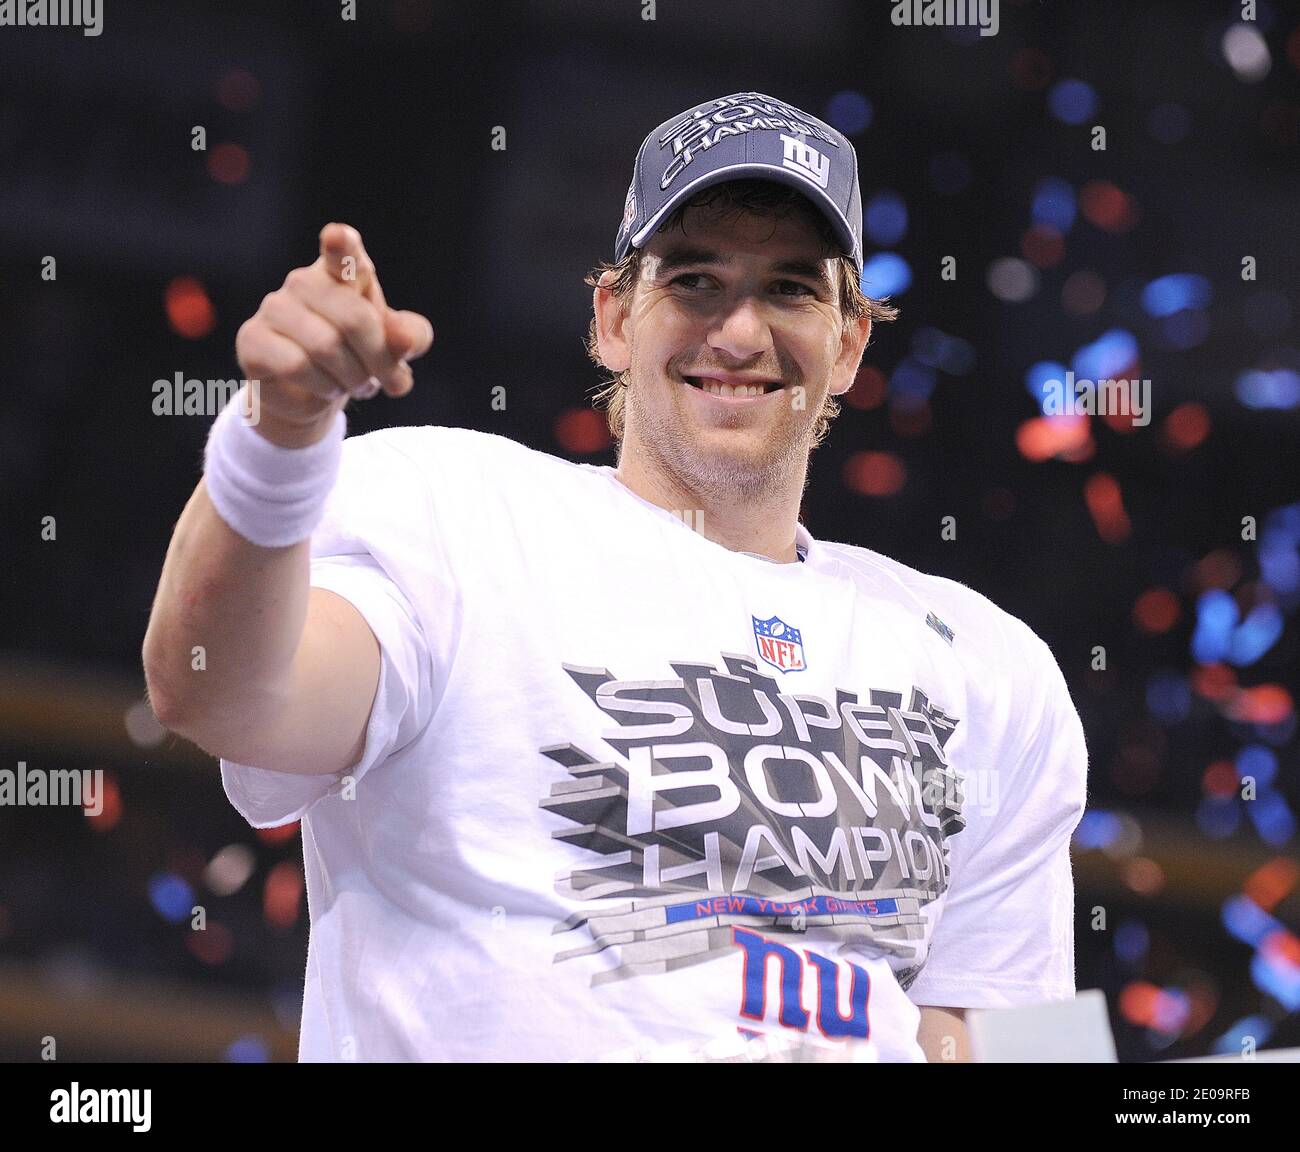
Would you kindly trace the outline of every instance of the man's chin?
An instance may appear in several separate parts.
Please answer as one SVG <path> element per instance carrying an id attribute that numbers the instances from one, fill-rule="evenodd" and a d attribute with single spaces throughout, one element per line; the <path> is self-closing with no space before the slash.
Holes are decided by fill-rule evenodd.
<path id="1" fill-rule="evenodd" d="M 790 466 L 790 452 L 781 445 L 774 444 L 770 438 L 753 434 L 748 430 L 714 428 L 697 431 L 692 437 L 691 464 L 698 477 L 716 484 L 724 484 L 740 490 L 765 487 L 784 477 Z"/>

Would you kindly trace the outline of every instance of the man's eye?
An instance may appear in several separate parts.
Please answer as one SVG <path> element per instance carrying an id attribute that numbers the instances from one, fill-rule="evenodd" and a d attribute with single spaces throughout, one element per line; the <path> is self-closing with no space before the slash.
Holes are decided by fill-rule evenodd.
<path id="1" fill-rule="evenodd" d="M 816 294 L 811 288 L 801 282 L 790 280 L 783 280 L 778 282 L 779 294 L 793 296 L 815 296 Z M 675 285 L 680 285 L 689 290 L 705 287 L 705 285 L 693 282 L 708 280 L 704 274 L 696 273 L 688 273 L 677 276 L 671 283 Z"/>

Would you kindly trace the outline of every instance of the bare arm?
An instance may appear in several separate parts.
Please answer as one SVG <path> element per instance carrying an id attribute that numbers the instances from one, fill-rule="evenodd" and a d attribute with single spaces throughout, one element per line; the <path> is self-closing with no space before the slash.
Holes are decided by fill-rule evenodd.
<path id="1" fill-rule="evenodd" d="M 361 614 L 344 598 L 309 585 L 309 539 L 283 548 L 264 548 L 243 539 L 220 518 L 201 480 L 173 532 L 142 649 L 150 700 L 161 723 L 216 756 L 288 772 L 329 773 L 344 770 L 359 761 L 379 675 L 379 645 Z M 358 234 L 344 225 L 329 225 L 322 232 L 322 257 L 309 268 L 296 269 L 240 330 L 237 347 L 245 378 L 260 380 L 261 435 L 283 447 L 298 448 L 320 441 L 349 396 L 366 397 L 371 376 L 392 396 L 405 395 L 414 381 L 405 360 L 428 350 L 433 330 L 422 316 L 388 309 Z"/>

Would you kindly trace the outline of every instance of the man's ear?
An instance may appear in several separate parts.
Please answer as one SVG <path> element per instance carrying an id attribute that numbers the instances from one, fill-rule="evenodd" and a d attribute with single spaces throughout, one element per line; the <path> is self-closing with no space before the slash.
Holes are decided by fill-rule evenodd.
<path id="1" fill-rule="evenodd" d="M 600 284 L 593 289 L 593 303 L 598 349 L 602 363 L 610 372 L 619 373 L 626 371 L 630 365 L 630 342 L 626 332 L 627 312 L 624 299 L 619 299 L 606 284 L 613 279 L 614 273 L 607 270 L 600 277 Z"/>
<path id="2" fill-rule="evenodd" d="M 847 392 L 855 381 L 865 348 L 869 340 L 872 328 L 872 320 L 868 313 L 861 317 L 847 320 L 843 326 L 840 351 L 832 372 L 830 394 L 837 396 Z"/>

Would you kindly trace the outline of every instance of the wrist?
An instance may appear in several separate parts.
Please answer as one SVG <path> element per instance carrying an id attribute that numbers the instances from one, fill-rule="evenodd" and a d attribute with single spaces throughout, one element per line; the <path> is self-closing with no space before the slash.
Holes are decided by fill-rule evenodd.
<path id="1" fill-rule="evenodd" d="M 329 409 L 319 416 L 304 420 L 287 419 L 264 410 L 258 423 L 254 426 L 263 439 L 279 447 L 294 449 L 307 448 L 320 442 L 330 435 L 334 427 L 337 413 L 341 410 L 341 405 Z"/>
<path id="2" fill-rule="evenodd" d="M 329 414 L 325 431 L 316 440 L 296 445 L 276 443 L 261 428 L 266 412 L 260 412 L 257 426 L 244 417 L 237 399 L 229 403 L 214 421 L 205 449 L 205 477 L 208 494 L 219 516 L 238 534 L 261 547 L 285 547 L 310 536 L 323 517 L 325 505 L 339 470 L 347 424 L 340 407 Z M 314 435 L 313 422 L 291 425 L 290 438 Z"/>
<path id="3" fill-rule="evenodd" d="M 271 443 L 284 448 L 306 448 L 326 438 L 334 427 L 336 418 L 346 402 L 346 396 L 332 402 L 325 402 L 305 391 L 281 398 L 280 392 L 264 389 L 260 398 L 258 422 L 253 425 L 261 436 Z M 277 385 L 277 389 L 283 389 L 286 385 Z"/>

